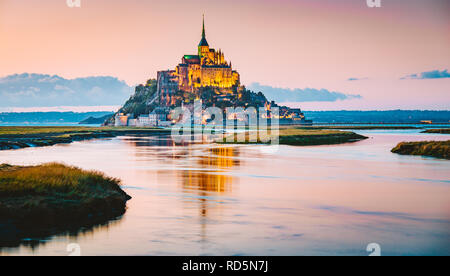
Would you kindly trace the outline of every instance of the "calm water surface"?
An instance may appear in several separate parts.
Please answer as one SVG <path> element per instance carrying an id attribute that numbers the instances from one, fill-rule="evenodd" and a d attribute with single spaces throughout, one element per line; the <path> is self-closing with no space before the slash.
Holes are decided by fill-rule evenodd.
<path id="1" fill-rule="evenodd" d="M 35 247 L 24 246 L 0 250 L 0 255 L 67 255 L 66 246 L 70 243 L 79 243 L 82 255 L 367 255 L 366 246 L 373 242 L 380 244 L 383 255 L 450 254 L 450 162 L 445 160 L 397 155 L 389 152 L 399 141 L 432 140 L 446 140 L 448 135 L 420 134 L 418 130 L 391 131 L 357 131 L 372 138 L 367 140 L 346 145 L 302 147 L 281 146 L 276 150 L 263 146 L 229 146 L 196 144 L 176 147 L 169 138 L 147 137 L 126 137 L 78 142 L 72 144 L 0 152 L 0 163 L 25 165 L 56 161 L 85 168 L 98 170 L 122 180 L 125 191 L 133 197 L 124 216 L 106 226 L 101 226 L 71 236 L 63 235 L 52 237 Z"/>

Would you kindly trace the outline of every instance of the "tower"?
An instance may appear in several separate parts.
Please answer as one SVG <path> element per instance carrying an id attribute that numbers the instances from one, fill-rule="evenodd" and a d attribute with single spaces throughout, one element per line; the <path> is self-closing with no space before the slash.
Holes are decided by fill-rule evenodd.
<path id="1" fill-rule="evenodd" d="M 206 39 L 205 31 L 204 14 L 203 16 L 203 22 L 202 37 L 200 42 L 198 46 L 198 54 L 200 57 L 201 58 L 207 56 L 208 56 L 209 51 L 209 47 L 208 43 Z"/>

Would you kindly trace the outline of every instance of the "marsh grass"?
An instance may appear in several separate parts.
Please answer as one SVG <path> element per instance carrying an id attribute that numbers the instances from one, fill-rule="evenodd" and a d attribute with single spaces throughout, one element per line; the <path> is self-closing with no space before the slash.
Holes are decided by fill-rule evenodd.
<path id="1" fill-rule="evenodd" d="M 85 171 L 78 168 L 57 163 L 50 163 L 37 166 L 21 167 L 4 164 L 0 165 L 0 197 L 32 195 L 48 196 L 50 195 L 71 198 L 81 198 L 102 196 L 113 191 L 117 192 L 120 188 L 120 180 L 108 177 L 102 173 L 93 171 Z"/>
<path id="2" fill-rule="evenodd" d="M 37 238 L 44 238 L 51 235 L 85 229 L 106 223 L 119 217 L 126 212 L 126 203 L 130 198 L 120 187 L 120 180 L 106 176 L 102 173 L 94 171 L 85 171 L 79 168 L 57 163 L 50 163 L 37 166 L 13 166 L 6 164 L 0 165 L 0 246 L 18 246 L 24 239 Z"/>
<path id="3" fill-rule="evenodd" d="M 359 141 L 367 138 L 367 137 L 348 131 L 344 131 L 328 129 L 310 129 L 290 127 L 284 127 L 279 129 L 279 144 L 284 145 L 304 146 L 311 145 L 325 145 L 346 143 Z M 223 138 L 219 143 L 230 144 L 265 144 L 271 142 L 263 141 L 258 137 L 257 141 L 250 141 L 251 134 L 247 131 L 245 134 L 245 141 L 238 141 L 239 134 L 232 134 Z M 269 137 L 273 135 L 269 129 L 268 134 Z"/>
<path id="4" fill-rule="evenodd" d="M 9 126 L 5 127 L 0 127 L 0 138 L 3 136 L 15 136 L 20 135 L 24 136 L 29 135 L 34 135 L 57 136 L 75 134 L 101 133 L 122 132 L 148 132 L 161 131 L 161 128 L 149 128 L 127 127 L 68 127 L 48 126 L 50 127 L 40 126 L 33 127 L 25 126 L 14 126 L 12 127 Z"/>
<path id="5" fill-rule="evenodd" d="M 47 127 L 40 127 L 42 126 L 34 127 L 25 126 L 21 127 L 11 127 L 0 127 L 0 136 L 7 135 L 24 135 L 39 134 L 66 133 L 70 133 L 91 132 L 95 131 L 106 130 L 106 128 L 84 127 L 53 127 L 55 126 Z"/>
<path id="6" fill-rule="evenodd" d="M 405 155 L 416 155 L 427 156 L 446 159 L 450 159 L 450 140 L 445 141 L 434 141 L 412 142 L 405 142 L 399 143 L 396 147 L 391 150 L 394 153 Z"/>

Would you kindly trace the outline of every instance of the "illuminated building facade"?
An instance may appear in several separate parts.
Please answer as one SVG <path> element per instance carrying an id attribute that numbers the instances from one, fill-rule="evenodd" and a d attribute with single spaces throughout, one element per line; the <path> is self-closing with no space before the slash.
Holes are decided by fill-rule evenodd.
<path id="1" fill-rule="evenodd" d="M 239 87 L 240 83 L 240 76 L 238 72 L 233 70 L 231 62 L 225 60 L 224 54 L 221 50 L 217 51 L 210 47 L 206 39 L 204 19 L 203 22 L 202 37 L 198 47 L 196 55 L 184 55 L 179 65 L 173 70 L 163 71 L 159 71 L 157 75 L 157 88 L 160 105 L 170 106 L 175 105 L 178 93 L 197 93 L 201 88 L 208 87 L 219 88 L 221 93 L 225 95 L 234 93 L 232 87 Z"/>

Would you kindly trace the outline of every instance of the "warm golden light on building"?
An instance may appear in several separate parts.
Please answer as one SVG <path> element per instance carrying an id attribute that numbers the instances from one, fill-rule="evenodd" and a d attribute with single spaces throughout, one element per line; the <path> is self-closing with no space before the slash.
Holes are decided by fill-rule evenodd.
<path id="1" fill-rule="evenodd" d="M 197 55 L 183 55 L 181 62 L 174 70 L 162 71 L 158 72 L 158 89 L 162 103 L 168 105 L 173 105 L 175 96 L 178 91 L 189 93 L 196 92 L 199 88 L 208 87 L 220 88 L 223 94 L 232 93 L 231 87 L 238 87 L 240 84 L 240 76 L 238 72 L 233 70 L 231 62 L 226 61 L 224 54 L 221 50 L 217 50 L 210 48 L 206 38 L 204 20 L 203 23 L 202 37 L 197 50 Z"/>
<path id="2" fill-rule="evenodd" d="M 192 91 L 192 88 L 207 87 L 231 88 L 232 86 L 239 85 L 239 74 L 235 71 L 232 70 L 231 61 L 229 64 L 225 59 L 224 54 L 221 50 L 217 51 L 214 49 L 210 48 L 206 38 L 204 20 L 203 21 L 202 37 L 198 47 L 198 55 L 184 55 L 181 63 L 177 66 L 175 71 L 178 78 L 178 83 L 180 90 L 187 91 Z"/>

